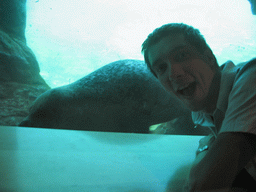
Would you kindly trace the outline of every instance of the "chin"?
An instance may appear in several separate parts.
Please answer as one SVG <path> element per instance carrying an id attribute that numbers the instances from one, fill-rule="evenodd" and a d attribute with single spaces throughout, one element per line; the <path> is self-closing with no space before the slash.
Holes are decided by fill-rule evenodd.
<path id="1" fill-rule="evenodd" d="M 194 106 L 188 105 L 185 106 L 191 111 L 196 112 L 204 110 L 203 109 L 200 105 L 195 105 L 197 106 L 192 105 Z"/>
<path id="2" fill-rule="evenodd" d="M 210 105 L 208 103 L 207 105 L 206 98 L 201 97 L 192 101 L 191 99 L 189 103 L 188 99 L 187 102 L 185 99 L 185 101 L 183 100 L 184 105 L 190 110 L 194 112 L 203 111 L 205 111 L 206 107 L 206 106 Z"/>

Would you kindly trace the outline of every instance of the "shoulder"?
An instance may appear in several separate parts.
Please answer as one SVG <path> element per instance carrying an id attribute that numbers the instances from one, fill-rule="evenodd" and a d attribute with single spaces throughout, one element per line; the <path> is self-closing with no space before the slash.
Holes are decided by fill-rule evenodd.
<path id="1" fill-rule="evenodd" d="M 224 120 L 221 128 L 220 132 L 229 132 L 227 131 L 236 132 L 240 131 L 244 132 L 248 132 L 256 134 L 256 59 L 253 59 L 247 62 L 237 65 L 238 69 L 233 83 L 233 86 L 228 98 L 228 105 Z"/>
<path id="2" fill-rule="evenodd" d="M 251 74 L 255 72 L 256 70 L 256 58 L 255 58 L 251 59 L 251 60 L 247 62 L 240 63 L 236 66 L 239 68 L 238 71 L 236 78 L 237 79 L 241 77 L 242 75 L 246 73 L 247 74 Z M 246 75 L 245 77 L 247 77 Z"/>
<path id="3" fill-rule="evenodd" d="M 244 63 L 238 64 L 237 67 L 238 68 L 236 76 L 234 80 L 233 90 L 233 94 L 237 93 L 237 91 L 241 91 L 243 90 L 249 93 L 249 91 L 253 89 L 253 92 L 256 92 L 255 86 L 256 84 L 256 58 Z M 232 95 L 232 92 L 231 93 Z"/>
<path id="4" fill-rule="evenodd" d="M 236 73 L 236 79 L 240 77 L 242 75 L 247 72 L 250 73 L 254 70 L 256 70 L 256 58 L 254 58 L 246 62 L 242 62 L 236 65 L 230 60 L 229 60 L 220 66 L 220 70 L 222 71 L 222 77 L 223 75 L 223 74 Z"/>
<path id="5" fill-rule="evenodd" d="M 255 90 L 256 80 L 256 58 L 244 63 L 242 63 L 237 65 L 237 72 L 234 82 L 232 90 L 231 95 L 235 95 L 239 96 L 237 94 L 242 91 L 247 92 L 247 94 L 253 95 L 256 94 L 256 88 Z M 246 95 L 243 96 L 246 97 Z"/>

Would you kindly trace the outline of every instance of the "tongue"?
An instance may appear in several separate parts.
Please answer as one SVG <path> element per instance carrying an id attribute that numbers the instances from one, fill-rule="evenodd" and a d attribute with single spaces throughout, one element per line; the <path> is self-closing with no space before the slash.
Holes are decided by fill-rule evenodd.
<path id="1" fill-rule="evenodd" d="M 196 87 L 196 83 L 194 83 L 196 82 L 192 83 L 186 88 L 182 90 L 182 94 L 185 96 L 192 96 L 194 92 Z"/>

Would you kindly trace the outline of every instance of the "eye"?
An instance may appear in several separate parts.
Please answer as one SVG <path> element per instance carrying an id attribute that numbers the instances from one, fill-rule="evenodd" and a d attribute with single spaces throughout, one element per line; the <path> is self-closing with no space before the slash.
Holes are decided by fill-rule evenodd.
<path id="1" fill-rule="evenodd" d="M 178 53 L 177 53 L 174 58 L 175 61 L 177 62 L 181 62 L 185 61 L 189 59 L 191 55 L 190 52 L 186 51 L 182 51 Z"/>
<path id="2" fill-rule="evenodd" d="M 163 74 L 165 71 L 167 67 L 168 66 L 164 63 L 161 63 L 160 65 L 159 63 L 155 69 L 155 72 L 159 75 Z"/>

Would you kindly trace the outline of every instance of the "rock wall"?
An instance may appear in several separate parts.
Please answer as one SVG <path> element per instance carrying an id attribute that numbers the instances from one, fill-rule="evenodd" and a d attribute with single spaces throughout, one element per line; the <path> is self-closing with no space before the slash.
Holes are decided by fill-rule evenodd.
<path id="1" fill-rule="evenodd" d="M 28 110 L 32 103 L 36 98 L 37 96 L 50 89 L 44 80 L 40 75 L 39 65 L 33 51 L 27 46 L 25 37 L 26 17 L 26 0 L 1 0 L 0 3 L 0 125 L 4 125 L 17 126 L 28 114 Z"/>
<path id="2" fill-rule="evenodd" d="M 26 0 L 1 0 L 0 3 L 0 29 L 14 38 L 19 39 L 25 42 L 26 41 L 25 37 L 26 19 Z"/>

